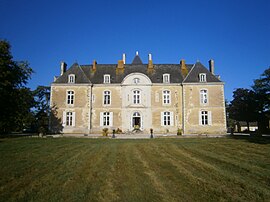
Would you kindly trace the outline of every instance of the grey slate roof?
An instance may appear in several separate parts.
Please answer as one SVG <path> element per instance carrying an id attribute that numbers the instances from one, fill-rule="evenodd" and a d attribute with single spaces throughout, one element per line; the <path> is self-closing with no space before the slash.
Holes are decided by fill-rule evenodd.
<path id="1" fill-rule="evenodd" d="M 141 64 L 143 64 L 141 58 L 140 59 L 139 55 L 136 55 L 133 60 L 132 64 L 136 65 Z"/>
<path id="2" fill-rule="evenodd" d="M 199 62 L 196 62 L 195 64 L 189 72 L 187 76 L 184 80 L 183 83 L 195 83 L 200 82 L 199 79 L 199 74 L 201 73 L 205 73 L 206 75 L 206 82 L 222 82 L 214 75 L 205 67 Z"/>
<path id="3" fill-rule="evenodd" d="M 95 72 L 92 69 L 93 65 L 80 65 L 75 63 L 61 76 L 53 83 L 68 83 L 68 74 L 75 74 L 75 83 L 82 83 L 102 84 L 104 74 L 109 74 L 111 79 L 111 83 L 122 83 L 123 79 L 128 75 L 132 73 L 141 73 L 147 75 L 150 79 L 152 83 L 163 83 L 163 74 L 170 74 L 170 83 L 190 83 L 199 82 L 199 73 L 206 73 L 207 78 L 207 82 L 222 82 L 211 73 L 200 63 L 196 63 L 195 65 L 187 64 L 186 66 L 189 72 L 186 78 L 183 78 L 181 71 L 180 64 L 155 64 L 152 72 L 148 70 L 147 64 L 125 64 L 122 72 L 117 72 L 117 64 L 97 64 Z M 134 59 L 135 61 L 136 55 Z"/>

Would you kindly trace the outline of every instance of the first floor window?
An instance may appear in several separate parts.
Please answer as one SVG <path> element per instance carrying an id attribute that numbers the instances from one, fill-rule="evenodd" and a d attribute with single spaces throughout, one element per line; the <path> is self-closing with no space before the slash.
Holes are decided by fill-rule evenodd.
<path id="1" fill-rule="evenodd" d="M 200 114 L 200 125 L 211 125 L 211 112 L 209 111 L 201 111 Z"/>
<path id="2" fill-rule="evenodd" d="M 101 112 L 100 115 L 100 126 L 111 126 L 113 125 L 112 121 L 113 123 L 113 113 L 111 112 Z"/>
<path id="3" fill-rule="evenodd" d="M 75 126 L 75 112 L 65 112 L 64 115 L 64 126 Z"/>
<path id="4" fill-rule="evenodd" d="M 163 104 L 170 104 L 170 91 L 166 90 L 164 91 L 163 92 Z"/>
<path id="5" fill-rule="evenodd" d="M 207 104 L 208 102 L 208 97 L 207 90 L 201 90 L 200 93 L 200 103 L 203 104 Z"/>
<path id="6" fill-rule="evenodd" d="M 67 91 L 67 104 L 72 104 L 70 105 L 74 104 L 74 91 Z"/>
<path id="7" fill-rule="evenodd" d="M 162 112 L 161 115 L 161 125 L 164 126 L 173 126 L 174 119 L 173 112 L 165 111 L 167 112 Z"/>
<path id="8" fill-rule="evenodd" d="M 104 105 L 110 105 L 111 103 L 111 95 L 110 91 L 104 91 L 104 103 L 103 101 Z"/>
<path id="9" fill-rule="evenodd" d="M 140 104 L 140 91 L 138 90 L 134 90 L 133 93 L 133 104 Z"/>

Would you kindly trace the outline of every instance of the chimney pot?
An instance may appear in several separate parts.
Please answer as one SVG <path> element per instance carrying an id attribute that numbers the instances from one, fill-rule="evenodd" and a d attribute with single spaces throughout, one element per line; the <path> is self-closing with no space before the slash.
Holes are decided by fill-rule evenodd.
<path id="1" fill-rule="evenodd" d="M 123 57 L 123 63 L 126 64 L 126 54 L 124 52 Z"/>
<path id="2" fill-rule="evenodd" d="M 95 70 L 96 70 L 97 61 L 95 60 L 93 60 L 93 65 L 92 69 Z"/>
<path id="3" fill-rule="evenodd" d="M 149 61 L 152 60 L 152 54 L 150 54 L 149 53 L 148 58 Z"/>
<path id="4" fill-rule="evenodd" d="M 139 55 L 139 53 L 140 52 L 136 51 L 136 55 Z"/>

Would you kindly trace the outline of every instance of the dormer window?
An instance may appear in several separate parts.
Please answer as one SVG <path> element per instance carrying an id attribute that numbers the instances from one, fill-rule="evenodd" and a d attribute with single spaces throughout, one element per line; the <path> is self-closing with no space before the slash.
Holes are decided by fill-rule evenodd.
<path id="1" fill-rule="evenodd" d="M 163 74 L 163 83 L 170 83 L 170 74 Z"/>
<path id="2" fill-rule="evenodd" d="M 106 74 L 104 76 L 104 83 L 110 83 L 110 75 Z"/>
<path id="3" fill-rule="evenodd" d="M 68 83 L 75 83 L 75 75 L 74 74 L 70 74 L 69 76 L 68 74 Z"/>
<path id="4" fill-rule="evenodd" d="M 205 73 L 201 73 L 200 75 L 199 73 L 199 81 L 202 82 L 206 82 L 206 74 Z"/>
<path id="5" fill-rule="evenodd" d="M 134 78 L 133 80 L 135 84 L 136 84 L 140 83 L 140 79 L 138 78 Z"/>

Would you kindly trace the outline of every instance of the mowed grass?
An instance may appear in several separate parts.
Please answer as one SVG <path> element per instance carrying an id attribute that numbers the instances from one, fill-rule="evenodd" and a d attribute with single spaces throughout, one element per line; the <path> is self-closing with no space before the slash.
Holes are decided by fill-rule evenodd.
<path id="1" fill-rule="evenodd" d="M 11 139 L 0 139 L 0 201 L 170 201 L 270 201 L 270 141 L 266 140 L 266 145 L 263 140 L 259 142 L 251 142 L 246 139 L 213 138 L 163 139 L 131 140 L 105 139 L 50 138 L 15 138 Z"/>

